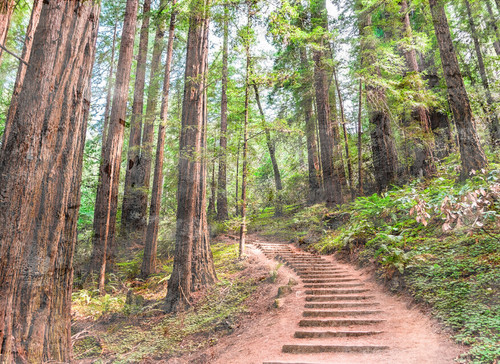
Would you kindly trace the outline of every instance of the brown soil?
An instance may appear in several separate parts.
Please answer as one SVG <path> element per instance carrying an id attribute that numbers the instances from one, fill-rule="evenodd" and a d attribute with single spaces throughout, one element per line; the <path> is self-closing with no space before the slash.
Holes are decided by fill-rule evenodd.
<path id="1" fill-rule="evenodd" d="M 249 312 L 232 334 L 220 339 L 217 344 L 203 352 L 166 361 L 173 364 L 194 363 L 235 364 L 250 364 L 268 362 L 293 363 L 401 363 L 453 363 L 455 358 L 466 349 L 453 343 L 441 329 L 439 325 L 415 307 L 411 307 L 408 299 L 391 295 L 378 283 L 374 280 L 372 273 L 365 269 L 358 269 L 349 264 L 339 262 L 332 256 L 322 257 L 365 285 L 362 287 L 369 290 L 368 294 L 379 304 L 375 309 L 384 311 L 376 317 L 386 320 L 370 330 L 384 331 L 380 334 L 361 339 L 362 345 L 380 345 L 389 346 L 387 350 L 370 353 L 341 353 L 295 354 L 282 353 L 282 345 L 287 344 L 305 344 L 304 339 L 297 339 L 293 337 L 296 330 L 305 330 L 297 325 L 302 318 L 306 295 L 301 279 L 287 266 L 279 266 L 277 284 L 273 285 L 266 285 L 264 289 L 260 289 L 247 303 Z M 248 245 L 248 253 L 250 261 L 257 266 L 265 266 L 271 271 L 277 267 L 278 262 L 267 258 L 255 245 Z M 306 344 L 333 345 L 343 345 L 360 344 L 360 338 L 326 338 L 324 339 L 308 339 Z M 299 284 L 292 287 L 292 293 L 280 299 L 280 308 L 273 308 L 278 286 L 287 284 L 291 277 Z M 254 236 L 250 240 L 255 242 L 264 241 Z M 299 250 L 293 246 L 294 252 Z M 353 331 L 359 328 L 351 327 Z"/>

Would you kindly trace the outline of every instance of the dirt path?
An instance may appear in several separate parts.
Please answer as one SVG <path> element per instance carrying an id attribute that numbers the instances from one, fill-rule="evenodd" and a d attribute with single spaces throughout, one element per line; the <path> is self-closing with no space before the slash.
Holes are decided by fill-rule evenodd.
<path id="1" fill-rule="evenodd" d="M 232 334 L 220 340 L 217 345 L 209 349 L 205 355 L 209 363 L 229 364 L 328 363 L 332 364 L 349 363 L 433 363 L 453 363 L 455 357 L 465 350 L 450 341 L 428 317 L 416 309 L 409 309 L 404 300 L 387 294 L 371 277 L 369 273 L 354 269 L 351 265 L 338 263 L 332 256 L 322 257 L 303 252 L 291 245 L 256 240 L 248 249 L 252 258 L 276 267 L 276 258 L 287 264 L 279 269 L 280 281 L 287 281 L 290 276 L 299 283 L 292 287 L 292 293 L 281 299 L 281 307 L 247 321 Z"/>

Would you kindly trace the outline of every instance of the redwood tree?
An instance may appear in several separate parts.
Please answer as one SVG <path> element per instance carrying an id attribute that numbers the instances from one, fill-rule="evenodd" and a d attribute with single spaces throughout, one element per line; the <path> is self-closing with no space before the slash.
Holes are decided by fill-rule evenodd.
<path id="1" fill-rule="evenodd" d="M 15 0 L 3 0 L 0 4 L 0 46 L 4 46 L 6 41 L 8 32 L 10 25 L 11 20 L 15 5 Z M 3 50 L 4 49 L 0 48 L 0 65 L 2 60 Z"/>
<path id="2" fill-rule="evenodd" d="M 184 96 L 181 123 L 180 146 L 180 153 L 178 169 L 178 199 L 176 240 L 173 271 L 168 283 L 168 292 L 166 298 L 166 312 L 175 312 L 191 305 L 191 296 L 193 292 L 215 282 L 216 278 L 212 255 L 209 245 L 209 238 L 206 213 L 206 167 L 206 161 L 203 157 L 206 140 L 206 77 L 208 52 L 209 0 L 191 0 L 186 62 Z"/>
<path id="3" fill-rule="evenodd" d="M 56 0 L 43 2 L 39 24 L 34 35 L 29 64 L 18 98 L 19 107 L 15 111 L 4 152 L 0 157 L 0 296 L 0 362 L 69 362 L 71 358 L 70 308 L 73 270 L 72 260 L 76 237 L 76 223 L 79 206 L 80 175 L 89 103 L 89 82 L 93 64 L 100 6 L 98 1 L 71 1 Z"/>
<path id="4" fill-rule="evenodd" d="M 487 161 L 476 131 L 469 99 L 463 80 L 454 48 L 445 11 L 444 6 L 439 0 L 429 0 L 436 36 L 438 42 L 444 75 L 447 86 L 448 96 L 450 107 L 452 111 L 457 129 L 460 149 L 462 169 L 462 178 L 467 178 L 472 170 L 479 170 L 487 166 Z"/>
<path id="5" fill-rule="evenodd" d="M 314 68 L 314 81 L 316 96 L 316 104 L 319 133 L 324 193 L 327 206 L 332 207 L 336 204 L 342 203 L 342 194 L 339 176 L 337 174 L 334 167 L 333 144 L 333 132 L 330 114 L 329 93 L 329 85 L 328 74 L 326 69 L 324 51 L 326 43 L 323 36 L 316 40 L 316 46 L 313 52 Z M 322 28 L 322 31 L 328 31 L 326 11 L 326 4 L 325 0 L 311 0 L 311 11 L 313 30 L 316 26 Z"/>
<path id="6" fill-rule="evenodd" d="M 98 274 L 99 289 L 103 292 L 107 258 L 112 259 L 112 254 L 114 250 L 114 244 L 117 206 L 118 200 L 118 188 L 126 114 L 126 110 L 134 43 L 137 14 L 138 0 L 127 0 L 117 69 L 115 86 L 106 143 L 101 161 L 98 187 L 94 214 L 93 231 L 93 247 L 91 267 L 91 272 Z"/>
<path id="7" fill-rule="evenodd" d="M 148 51 L 151 0 L 145 0 L 143 6 L 143 12 L 136 71 L 134 90 L 134 98 L 132 108 L 132 114 L 130 124 L 130 135 L 129 139 L 125 181 L 124 194 L 122 205 L 121 226 L 125 236 L 142 244 L 142 235 L 144 223 L 144 216 L 137 207 L 136 202 L 137 194 L 142 195 L 140 191 L 141 186 L 136 186 L 143 180 L 140 176 L 141 170 L 139 162 L 140 156 L 142 131 L 143 126 L 144 91 L 145 87 L 147 55 Z"/>
<path id="8" fill-rule="evenodd" d="M 160 122 L 158 132 L 158 136 L 153 183 L 148 225 L 147 229 L 144 252 L 144 256 L 141 268 L 141 276 L 146 277 L 156 271 L 157 240 L 159 227 L 159 218 L 162 192 L 163 182 L 163 167 L 166 130 L 168 117 L 168 102 L 170 86 L 170 75 L 174 44 L 174 40 L 176 17 L 177 13 L 175 8 L 176 0 L 172 0 L 172 11 L 170 20 L 169 33 L 165 71 L 165 76 L 163 84 L 163 94 L 160 115 Z"/>

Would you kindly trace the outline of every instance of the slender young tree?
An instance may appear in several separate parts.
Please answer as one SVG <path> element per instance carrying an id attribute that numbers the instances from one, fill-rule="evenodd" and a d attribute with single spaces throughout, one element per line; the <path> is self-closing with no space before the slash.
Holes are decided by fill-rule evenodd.
<path id="1" fill-rule="evenodd" d="M 208 58 L 208 48 L 209 0 L 191 0 L 186 60 L 184 97 L 182 110 L 180 144 L 180 153 L 178 171 L 178 199 L 176 241 L 173 272 L 168 282 L 168 292 L 166 298 L 166 312 L 175 312 L 191 305 L 191 296 L 193 292 L 213 283 L 216 279 L 212 255 L 209 245 L 206 212 L 206 189 L 205 166 L 206 162 L 203 158 L 206 136 L 206 74 Z"/>
<path id="2" fill-rule="evenodd" d="M 3 140 L 2 145 L 0 148 L 0 154 L 2 153 L 10 132 L 11 125 L 13 117 L 17 109 L 18 103 L 18 96 L 22 88 L 24 79 L 26 73 L 27 67 L 26 63 L 29 63 L 34 36 L 35 31 L 38 25 L 42 6 L 42 0 L 34 0 L 30 21 L 26 33 L 24 45 L 21 58 L 26 62 L 19 62 L 18 70 L 11 100 L 7 117 L 4 128 Z M 0 18 L 3 16 L 0 13 Z"/>
<path id="3" fill-rule="evenodd" d="M 43 2 L 38 28 L 35 30 L 30 60 L 17 100 L 18 106 L 13 117 L 4 152 L 0 157 L 0 296 L 0 363 L 12 363 L 70 362 L 71 358 L 71 323 L 70 311 L 73 265 L 72 259 L 76 240 L 76 221 L 78 214 L 81 166 L 86 122 L 89 105 L 89 90 L 97 36 L 100 1 L 58 1 Z"/>
<path id="4" fill-rule="evenodd" d="M 218 172 L 217 206 L 217 220 L 222 221 L 228 219 L 227 186 L 227 131 L 228 125 L 227 121 L 228 117 L 228 99 L 227 95 L 228 79 L 228 63 L 229 27 L 229 4 L 224 2 L 223 38 L 222 61 L 222 79 L 221 102 L 221 118 L 220 141 L 220 148 Z"/>
<path id="5" fill-rule="evenodd" d="M 486 102 L 488 106 L 487 115 L 489 123 L 490 136 L 493 147 L 500 145 L 500 123 L 495 108 L 495 103 L 493 99 L 489 81 L 487 76 L 486 69 L 480 44 L 479 39 L 470 4 L 468 0 L 463 0 L 466 8 L 470 30 L 478 63 L 478 67 L 481 80 L 486 96 Z"/>
<path id="6" fill-rule="evenodd" d="M 333 152 L 333 131 L 330 114 L 329 91 L 329 82 L 325 64 L 324 50 L 325 46 L 324 37 L 320 36 L 320 38 L 315 40 L 316 46 L 313 52 L 314 68 L 314 81 L 316 96 L 316 113 L 318 122 L 322 172 L 323 176 L 324 198 L 328 207 L 332 207 L 337 204 L 341 204 L 343 200 L 339 176 L 337 174 L 334 167 Z M 328 31 L 328 26 L 325 0 L 311 0 L 310 4 L 311 10 L 311 19 L 313 30 L 318 27 L 324 32 Z"/>
<path id="7" fill-rule="evenodd" d="M 360 78 L 359 82 L 358 111 L 357 133 L 358 163 L 358 196 L 363 196 L 363 186 L 362 163 L 362 115 L 363 87 L 363 83 Z"/>
<path id="8" fill-rule="evenodd" d="M 130 134 L 128 148 L 123 203 L 121 219 L 122 231 L 127 238 L 137 243 L 142 243 L 142 228 L 144 223 L 136 202 L 141 186 L 136 186 L 142 179 L 140 176 L 141 170 L 140 161 L 141 141 L 143 125 L 144 97 L 148 48 L 151 5 L 151 0 L 145 0 L 143 4 L 142 17 L 142 22 L 137 60 L 137 67 L 135 76 L 134 95 L 130 125 Z"/>
<path id="9" fill-rule="evenodd" d="M 8 32 L 10 27 L 11 20 L 13 13 L 15 5 L 15 0 L 3 0 L 0 4 L 0 46 L 1 44 L 0 51 L 0 64 L 1 66 L 3 51 L 4 51 L 3 46 L 5 46 L 6 41 Z"/>
<path id="10" fill-rule="evenodd" d="M 176 5 L 176 0 L 172 0 L 172 9 L 170 19 L 167 53 L 165 68 L 165 75 L 163 85 L 163 91 L 160 115 L 160 122 L 158 130 L 158 135 L 154 174 L 148 225 L 147 229 L 144 252 L 144 256 L 141 268 L 141 276 L 145 278 L 156 271 L 157 242 L 159 226 L 159 221 L 163 183 L 163 168 L 166 130 L 168 118 L 168 106 L 170 86 L 170 78 L 172 58 L 173 57 L 175 29 L 177 12 Z"/>
<path id="11" fill-rule="evenodd" d="M 101 163 L 94 215 L 93 233 L 93 249 L 91 263 L 91 273 L 97 273 L 100 292 L 104 292 L 105 276 L 107 260 L 113 258 L 116 220 L 116 214 L 118 199 L 118 188 L 126 114 L 126 110 L 133 52 L 137 14 L 138 0 L 127 0 L 116 76 L 116 80 L 106 142 Z"/>
<path id="12" fill-rule="evenodd" d="M 445 11 L 444 6 L 439 0 L 429 0 L 436 36 L 438 42 L 444 75 L 447 86 L 448 96 L 450 107 L 452 111 L 457 129 L 461 157 L 462 171 L 461 178 L 468 178 L 472 170 L 479 170 L 487 166 L 487 161 L 476 131 L 469 99 L 463 80 L 454 48 Z"/>
<path id="13" fill-rule="evenodd" d="M 251 22 L 252 18 L 251 2 L 247 1 L 247 23 L 245 45 L 246 62 L 245 85 L 244 121 L 243 130 L 243 147 L 242 170 L 241 215 L 240 237 L 239 242 L 239 258 L 242 259 L 245 254 L 247 226 L 246 216 L 247 200 L 247 188 L 248 166 L 248 134 L 249 112 L 250 75 L 251 71 L 250 34 L 250 30 L 252 26 Z"/>
<path id="14" fill-rule="evenodd" d="M 276 190 L 277 200 L 275 207 L 275 216 L 281 216 L 283 212 L 282 205 L 281 196 L 283 188 L 282 183 L 281 174 L 279 169 L 277 160 L 276 155 L 276 149 L 274 141 L 272 140 L 269 128 L 266 123 L 265 116 L 261 103 L 259 94 L 258 87 L 255 82 L 253 85 L 256 100 L 261 117 L 266 139 L 266 145 L 267 145 L 272 164 L 274 177 Z"/>

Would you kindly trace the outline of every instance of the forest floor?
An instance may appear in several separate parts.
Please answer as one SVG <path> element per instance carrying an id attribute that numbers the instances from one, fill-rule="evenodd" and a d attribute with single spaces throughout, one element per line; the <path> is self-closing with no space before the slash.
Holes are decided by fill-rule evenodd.
<path id="1" fill-rule="evenodd" d="M 191 363 L 248 364 L 269 362 L 322 363 L 449 363 L 466 349 L 451 341 L 438 323 L 432 320 L 407 298 L 390 294 L 374 277 L 373 270 L 354 267 L 350 264 L 338 262 L 332 255 L 323 257 L 353 278 L 359 280 L 369 292 L 373 300 L 379 303 L 377 310 L 381 310 L 384 322 L 375 328 L 383 332 L 368 340 L 368 344 L 381 343 L 389 348 L 380 352 L 360 354 L 355 353 L 291 354 L 282 353 L 282 346 L 298 342 L 293 337 L 304 310 L 305 288 L 299 276 L 289 267 L 267 256 L 253 244 L 249 244 L 247 250 L 247 260 L 230 273 L 234 284 L 227 285 L 210 298 L 224 301 L 227 293 L 242 279 L 251 283 L 252 288 L 244 284 L 237 295 L 241 298 L 227 302 L 211 302 L 210 305 L 219 306 L 213 313 L 201 302 L 195 306 L 194 312 L 182 313 L 178 318 L 171 318 L 152 306 L 142 302 L 135 312 L 130 301 L 114 312 L 112 308 L 98 319 L 84 315 L 84 307 L 76 307 L 74 326 L 76 345 L 77 363 L 124 363 L 131 362 L 184 364 Z M 225 250 L 236 251 L 237 245 L 231 237 L 223 236 L 218 239 L 215 251 L 216 264 L 227 264 L 228 260 L 216 254 L 222 244 Z M 313 344 L 319 345 L 337 343 L 347 345 L 360 343 L 358 338 L 314 339 Z M 279 244 L 277 239 L 252 235 L 248 241 L 255 242 Z M 289 287 L 281 298 L 277 298 L 280 287 Z M 223 282 L 229 278 L 223 273 L 219 277 Z M 230 254 L 225 257 L 233 260 L 234 255 Z M 289 244 L 296 252 L 301 250 Z"/>

